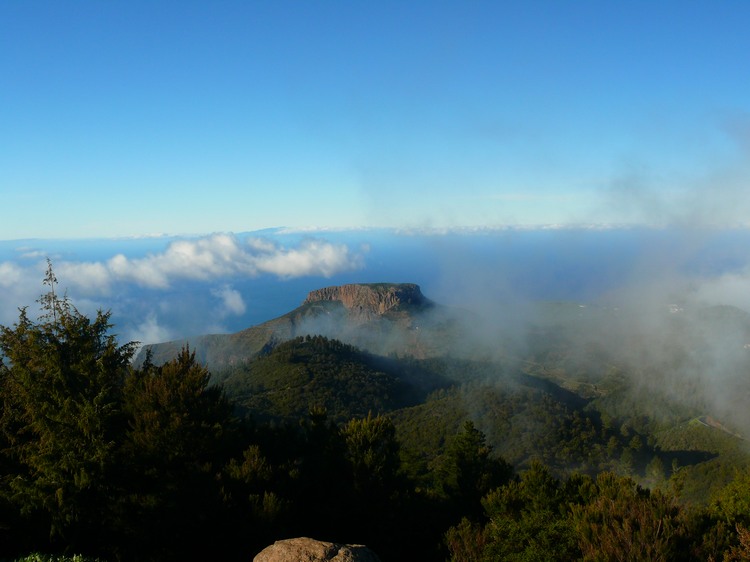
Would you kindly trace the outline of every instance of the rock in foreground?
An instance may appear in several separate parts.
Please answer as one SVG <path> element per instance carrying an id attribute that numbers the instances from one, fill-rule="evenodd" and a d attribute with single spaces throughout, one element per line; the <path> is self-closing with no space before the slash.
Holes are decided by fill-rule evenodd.
<path id="1" fill-rule="evenodd" d="M 277 541 L 256 555 L 252 562 L 380 562 L 379 558 L 370 550 L 366 547 L 361 545 L 345 545 L 315 540 L 308 538 L 294 538 Z"/>

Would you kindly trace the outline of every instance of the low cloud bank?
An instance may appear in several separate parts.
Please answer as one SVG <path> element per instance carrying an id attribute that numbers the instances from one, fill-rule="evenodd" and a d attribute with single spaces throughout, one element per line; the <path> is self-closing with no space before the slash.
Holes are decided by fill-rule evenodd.
<path id="1" fill-rule="evenodd" d="M 47 289 L 41 285 L 48 256 L 60 283 L 59 290 L 68 294 L 76 306 L 85 314 L 95 314 L 97 308 L 113 311 L 113 319 L 123 336 L 145 342 L 162 341 L 204 331 L 226 331 L 229 318 L 239 319 L 248 311 L 249 281 L 265 278 L 282 281 L 311 277 L 327 278 L 361 269 L 364 264 L 363 256 L 342 243 L 334 243 L 316 238 L 305 238 L 293 244 L 284 244 L 276 240 L 227 234 L 215 234 L 199 238 L 174 240 L 162 250 L 139 256 L 129 255 L 113 243 L 112 256 L 93 259 L 52 251 L 17 249 L 15 256 L 0 262 L 0 324 L 9 326 L 18 318 L 18 307 L 28 306 L 30 315 L 35 316 L 35 301 Z"/>
<path id="2" fill-rule="evenodd" d="M 171 243 L 164 252 L 140 258 L 129 258 L 122 254 L 118 254 L 106 261 L 89 263 L 67 262 L 56 263 L 55 267 L 61 277 L 72 285 L 88 291 L 110 292 L 118 283 L 127 282 L 148 288 L 168 289 L 176 280 L 196 280 L 201 281 L 237 277 L 255 277 L 265 274 L 286 278 L 306 276 L 317 276 L 330 277 L 335 274 L 360 268 L 363 261 L 360 256 L 352 253 L 347 246 L 312 239 L 304 240 L 296 248 L 286 248 L 273 241 L 253 238 L 244 241 L 231 234 L 216 234 L 195 240 L 179 240 Z"/>

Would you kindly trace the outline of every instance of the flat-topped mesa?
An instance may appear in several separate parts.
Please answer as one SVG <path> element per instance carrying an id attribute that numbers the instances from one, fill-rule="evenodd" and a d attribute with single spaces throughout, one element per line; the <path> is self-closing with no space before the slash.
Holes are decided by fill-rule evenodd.
<path id="1" fill-rule="evenodd" d="M 418 285 L 409 283 L 401 284 L 377 283 L 375 284 L 352 284 L 328 287 L 312 291 L 308 295 L 303 304 L 309 304 L 322 301 L 337 301 L 342 303 L 345 308 L 351 311 L 364 311 L 374 314 L 381 315 L 389 311 L 398 309 L 404 305 L 421 307 L 430 304 L 429 300 L 423 296 Z"/>

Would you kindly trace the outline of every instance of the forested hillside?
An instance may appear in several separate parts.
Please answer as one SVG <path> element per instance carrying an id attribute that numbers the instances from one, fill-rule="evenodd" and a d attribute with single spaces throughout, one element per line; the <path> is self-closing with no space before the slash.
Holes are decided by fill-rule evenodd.
<path id="1" fill-rule="evenodd" d="M 750 476 L 747 449 L 736 417 L 730 423 L 710 415 L 704 399 L 682 400 L 680 393 L 657 392 L 656 377 L 672 381 L 680 370 L 692 373 L 698 357 L 678 360 L 685 341 L 696 347 L 695 330 L 683 324 L 670 359 L 678 366 L 633 360 L 623 349 L 647 349 L 613 325 L 622 346 L 616 354 L 603 345 L 602 333 L 583 329 L 593 319 L 576 308 L 557 304 L 538 317 L 522 348 L 498 345 L 493 354 L 382 356 L 329 337 L 308 335 L 266 345 L 254 357 L 210 371 L 187 346 L 162 363 L 148 354 L 135 366 L 131 361 L 136 347 L 116 341 L 107 312 L 88 318 L 55 292 L 55 276 L 49 269 L 40 319 L 32 320 L 23 308 L 17 323 L 0 331 L 0 400 L 0 558 L 11 559 L 31 552 L 80 553 L 106 560 L 249 559 L 273 540 L 299 535 L 371 547 L 384 560 L 742 560 L 750 555 Z M 746 319 L 725 309 L 709 319 L 737 330 Z"/>

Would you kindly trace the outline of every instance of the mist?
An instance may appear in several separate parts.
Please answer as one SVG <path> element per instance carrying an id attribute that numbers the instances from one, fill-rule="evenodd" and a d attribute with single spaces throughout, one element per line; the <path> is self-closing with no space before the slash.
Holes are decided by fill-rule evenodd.
<path id="1" fill-rule="evenodd" d="M 571 228 L 426 231 L 366 230 L 310 233 L 281 230 L 180 239 L 73 241 L 30 241 L 0 244 L 0 324 L 10 325 L 17 319 L 18 307 L 28 306 L 33 313 L 48 256 L 59 279 L 59 287 L 84 314 L 111 309 L 115 332 L 121 340 L 154 343 L 210 333 L 232 333 L 274 318 L 299 306 L 311 290 L 344 283 L 407 282 L 419 284 L 426 298 L 471 316 L 451 346 L 487 357 L 502 357 L 505 361 L 530 358 L 540 338 L 556 333 L 565 338 L 566 365 L 572 378 L 600 379 L 614 371 L 628 378 L 635 392 L 659 393 L 676 404 L 686 403 L 750 435 L 750 421 L 737 402 L 747 395 L 750 292 L 750 231 L 743 229 L 696 228 Z M 556 309 L 548 303 L 569 303 Z"/>
<path id="2" fill-rule="evenodd" d="M 565 231 L 511 232 L 485 238 L 481 244 L 455 239 L 444 255 L 437 283 L 431 298 L 473 311 L 475 317 L 466 327 L 461 347 L 483 345 L 486 354 L 530 364 L 540 360 L 537 371 L 547 373 L 557 371 L 567 385 L 590 385 L 592 398 L 604 400 L 612 387 L 627 387 L 628 400 L 659 423 L 679 423 L 697 415 L 710 415 L 739 435 L 750 436 L 750 419 L 743 404 L 750 395 L 750 280 L 747 230 L 666 228 L 662 229 L 571 230 Z M 545 356 L 534 355 L 543 348 Z"/>

